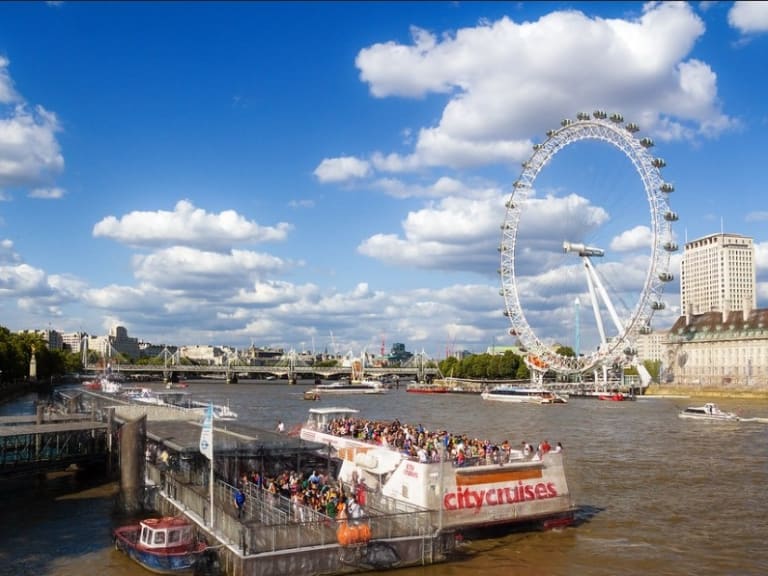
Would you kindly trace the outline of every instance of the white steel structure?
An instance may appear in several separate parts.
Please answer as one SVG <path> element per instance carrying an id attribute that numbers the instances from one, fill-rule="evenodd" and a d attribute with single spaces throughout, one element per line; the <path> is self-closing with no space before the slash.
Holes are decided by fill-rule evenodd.
<path id="1" fill-rule="evenodd" d="M 639 138 L 635 135 L 639 128 L 635 123 L 624 124 L 622 115 L 596 111 L 592 114 L 579 113 L 576 120 L 564 119 L 559 129 L 547 131 L 547 140 L 534 146 L 533 156 L 523 164 L 523 170 L 506 205 L 506 217 L 502 225 L 501 266 L 502 293 L 506 307 L 505 312 L 512 325 L 509 331 L 529 353 L 526 362 L 535 371 L 551 370 L 563 374 L 584 372 L 617 356 L 624 358 L 633 356 L 632 340 L 636 334 L 650 332 L 650 323 L 654 312 L 665 308 L 661 296 L 664 284 L 674 279 L 669 271 L 670 253 L 679 249 L 673 241 L 671 225 L 679 216 L 669 208 L 668 197 L 675 187 L 663 179 L 660 171 L 666 164 L 663 159 L 652 157 L 647 150 L 654 145 L 650 138 Z M 576 357 L 560 355 L 537 336 L 527 321 L 520 302 L 515 264 L 519 223 L 534 189 L 534 183 L 539 173 L 558 152 L 569 145 L 584 140 L 598 140 L 616 147 L 631 161 L 642 181 L 649 205 L 652 243 L 648 267 L 638 301 L 626 317 L 620 317 L 613 305 L 609 294 L 596 272 L 590 259 L 604 256 L 603 249 L 570 242 L 563 243 L 564 251 L 578 254 L 583 260 L 592 305 L 602 343 L 591 353 Z M 612 332 L 607 330 L 601 317 L 599 300 L 608 311 L 613 325 Z"/>

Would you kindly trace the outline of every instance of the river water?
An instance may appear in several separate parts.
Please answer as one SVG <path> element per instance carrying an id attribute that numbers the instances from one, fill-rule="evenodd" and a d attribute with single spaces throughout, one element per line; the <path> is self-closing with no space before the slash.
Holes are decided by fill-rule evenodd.
<path id="1" fill-rule="evenodd" d="M 421 395 L 393 389 L 386 395 L 345 396 L 309 403 L 300 396 L 307 386 L 248 382 L 228 385 L 220 382 L 192 381 L 188 390 L 195 398 L 229 404 L 242 422 L 273 430 L 281 418 L 289 430 L 302 422 L 310 406 L 342 405 L 360 409 L 365 417 L 422 424 L 429 429 L 446 429 L 496 441 L 564 443 L 567 477 L 580 522 L 574 527 L 548 532 L 520 533 L 463 543 L 460 557 L 450 563 L 398 570 L 399 576 L 453 576 L 688 575 L 768 575 L 768 400 L 718 399 L 720 407 L 763 421 L 723 423 L 679 419 L 676 411 L 683 406 L 703 404 L 703 398 L 642 398 L 630 403 L 572 399 L 567 405 L 527 406 L 484 401 L 475 395 Z M 112 511 L 116 485 L 80 486 L 65 476 L 42 487 L 0 492 L 0 575 L 69 576 L 144 576 L 148 573 L 111 548 L 110 530 L 118 520 Z M 32 397 L 0 407 L 0 413 L 33 411 Z"/>

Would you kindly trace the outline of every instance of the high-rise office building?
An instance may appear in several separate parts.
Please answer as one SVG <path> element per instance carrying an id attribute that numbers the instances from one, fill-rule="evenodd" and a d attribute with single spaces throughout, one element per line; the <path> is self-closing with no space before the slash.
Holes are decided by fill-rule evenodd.
<path id="1" fill-rule="evenodd" d="M 737 310 L 752 309 L 756 307 L 756 275 L 753 239 L 745 236 L 734 234 L 716 233 L 686 243 L 681 265 L 680 287 L 681 291 L 681 314 L 702 314 L 715 311 L 722 312 Z"/>

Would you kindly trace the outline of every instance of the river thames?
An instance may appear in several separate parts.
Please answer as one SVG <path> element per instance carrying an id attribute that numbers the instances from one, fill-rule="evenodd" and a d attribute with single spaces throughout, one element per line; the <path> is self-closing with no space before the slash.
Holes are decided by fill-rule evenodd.
<path id="1" fill-rule="evenodd" d="M 490 402 L 473 395 L 419 395 L 391 389 L 388 394 L 338 397 L 311 403 L 301 399 L 306 386 L 243 381 L 228 385 L 221 382 L 191 381 L 188 391 L 196 399 L 231 405 L 241 422 L 273 430 L 281 418 L 289 430 L 304 421 L 309 406 L 342 405 L 360 409 L 364 417 L 422 424 L 429 429 L 445 429 L 495 441 L 564 443 L 567 478 L 580 521 L 576 526 L 549 532 L 520 533 L 463 543 L 460 557 L 449 563 L 390 571 L 401 576 L 451 576 L 692 575 L 768 575 L 768 423 L 761 421 L 724 423 L 681 419 L 676 414 L 680 408 L 705 402 L 696 398 L 641 398 L 631 403 L 575 399 L 564 405 L 534 406 Z M 77 486 L 67 478 L 49 482 L 47 487 L 1 493 L 0 575 L 27 576 L 143 576 L 149 574 L 112 548 L 111 530 L 116 521 L 112 502 L 117 485 Z M 768 419 L 768 400 L 720 399 L 718 405 L 746 417 Z M 2 413 L 33 412 L 33 396 L 0 407 Z"/>

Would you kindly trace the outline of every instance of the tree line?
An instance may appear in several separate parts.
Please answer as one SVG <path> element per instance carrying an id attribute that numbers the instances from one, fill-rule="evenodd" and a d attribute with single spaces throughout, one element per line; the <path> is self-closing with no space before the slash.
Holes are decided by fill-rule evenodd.
<path id="1" fill-rule="evenodd" d="M 80 372 L 83 368 L 79 354 L 63 350 L 49 350 L 46 342 L 42 335 L 30 332 L 13 333 L 4 326 L 0 326 L 0 382 L 15 382 L 27 380 L 29 377 L 32 354 L 35 354 L 37 379 L 43 381 L 59 378 L 65 374 Z"/>

